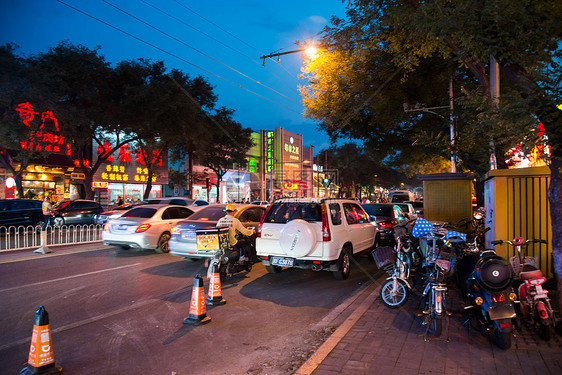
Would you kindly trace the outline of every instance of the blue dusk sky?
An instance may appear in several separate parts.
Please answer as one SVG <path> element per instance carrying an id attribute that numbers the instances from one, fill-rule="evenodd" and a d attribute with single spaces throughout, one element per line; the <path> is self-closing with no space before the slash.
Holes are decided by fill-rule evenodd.
<path id="1" fill-rule="evenodd" d="M 233 1 L 149 0 L 30 0 L 28 1 L 0 1 L 0 44 L 12 42 L 19 46 L 16 52 L 26 56 L 45 51 L 64 40 L 93 49 L 100 46 L 99 53 L 112 63 L 130 59 L 145 58 L 154 61 L 163 61 L 168 69 L 176 68 L 194 77 L 200 75 L 206 77 L 218 95 L 218 105 L 234 109 L 237 122 L 256 131 L 281 127 L 291 132 L 303 135 L 303 145 L 314 145 L 315 153 L 330 145 L 325 133 L 318 130 L 316 123 L 302 116 L 303 108 L 298 88 L 306 82 L 298 79 L 302 66 L 301 52 L 280 56 L 280 63 L 269 59 L 263 66 L 260 57 L 273 53 L 297 50 L 296 41 L 314 40 L 334 15 L 344 18 L 346 1 L 337 0 L 272 1 L 254 0 Z"/>

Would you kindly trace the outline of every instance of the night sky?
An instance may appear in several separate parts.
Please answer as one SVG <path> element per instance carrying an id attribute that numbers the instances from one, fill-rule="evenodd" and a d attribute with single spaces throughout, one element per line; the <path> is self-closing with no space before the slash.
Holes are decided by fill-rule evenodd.
<path id="1" fill-rule="evenodd" d="M 328 23 L 332 15 L 343 17 L 345 13 L 345 3 L 339 0 L 316 0 L 271 2 L 261 0 L 225 1 L 151 0 L 60 0 L 32 0 L 28 1 L 0 1 L 0 40 L 2 44 L 12 42 L 18 45 L 17 53 L 28 55 L 46 51 L 64 39 L 93 49 L 100 45 L 100 54 L 112 63 L 130 59 L 145 58 L 155 61 L 163 60 L 167 69 L 178 68 L 194 77 L 200 75 L 207 78 L 219 96 L 218 105 L 234 109 L 236 120 L 255 131 L 280 127 L 303 136 L 303 145 L 313 145 L 316 151 L 328 146 L 328 137 L 317 129 L 317 125 L 301 115 L 303 109 L 297 86 L 306 82 L 298 79 L 302 65 L 301 53 L 280 56 L 281 64 L 268 59 L 263 67 L 260 56 L 278 52 L 286 52 L 298 49 L 295 42 L 318 39 L 318 34 Z"/>

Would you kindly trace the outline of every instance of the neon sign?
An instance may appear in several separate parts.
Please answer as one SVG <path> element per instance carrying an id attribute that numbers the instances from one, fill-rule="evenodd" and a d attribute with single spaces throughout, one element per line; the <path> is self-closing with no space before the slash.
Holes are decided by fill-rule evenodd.
<path id="1" fill-rule="evenodd" d="M 65 137 L 58 134 L 60 131 L 59 122 L 52 111 L 46 111 L 41 114 L 41 123 L 39 127 L 42 131 L 36 130 L 32 130 L 28 141 L 20 142 L 21 148 L 31 151 L 44 151 L 56 154 L 71 155 L 71 144 L 67 142 Z M 16 111 L 19 112 L 21 118 L 24 125 L 31 128 L 31 123 L 39 113 L 35 111 L 33 106 L 28 102 L 18 104 Z"/>

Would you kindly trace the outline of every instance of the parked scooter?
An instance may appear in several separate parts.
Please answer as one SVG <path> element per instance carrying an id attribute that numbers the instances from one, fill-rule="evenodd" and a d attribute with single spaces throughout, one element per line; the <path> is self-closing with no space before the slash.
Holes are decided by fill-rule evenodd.
<path id="1" fill-rule="evenodd" d="M 457 275 L 461 291 L 467 304 L 464 309 L 469 315 L 467 322 L 474 328 L 478 329 L 501 349 L 507 349 L 511 347 L 512 329 L 516 315 L 514 304 L 517 297 L 512 288 L 514 274 L 510 263 L 505 259 L 497 255 L 494 250 L 480 250 L 476 236 L 472 242 L 468 243 L 465 251 L 457 261 Z"/>
<path id="2" fill-rule="evenodd" d="M 536 239 L 525 240 L 519 236 L 510 241 L 495 240 L 491 243 L 495 245 L 503 243 L 507 243 L 515 247 L 517 253 L 511 260 L 516 270 L 517 277 L 515 282 L 516 290 L 518 291 L 519 305 L 519 309 L 522 317 L 534 324 L 542 338 L 547 341 L 551 339 L 554 329 L 562 335 L 562 322 L 558 321 L 549 299 L 547 290 L 543 289 L 542 285 L 547 281 L 536 264 L 534 257 L 524 256 L 521 250 L 522 246 L 532 242 L 547 244 L 546 240 Z"/>

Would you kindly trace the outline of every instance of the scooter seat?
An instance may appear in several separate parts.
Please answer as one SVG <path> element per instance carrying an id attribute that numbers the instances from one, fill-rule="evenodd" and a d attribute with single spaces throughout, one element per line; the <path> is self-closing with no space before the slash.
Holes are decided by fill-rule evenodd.
<path id="1" fill-rule="evenodd" d="M 528 280 L 536 278 L 542 277 L 543 275 L 540 269 L 534 269 L 536 270 L 532 270 L 521 272 L 520 275 L 521 280 Z"/>

